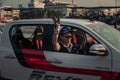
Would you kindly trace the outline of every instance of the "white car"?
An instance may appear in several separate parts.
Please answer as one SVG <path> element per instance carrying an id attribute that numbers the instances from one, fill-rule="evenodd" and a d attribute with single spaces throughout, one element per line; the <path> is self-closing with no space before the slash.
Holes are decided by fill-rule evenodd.
<path id="1" fill-rule="evenodd" d="M 29 20 L 18 20 L 11 22 L 7 23 L 1 36 L 0 37 L 0 74 L 1 78 L 0 80 L 119 80 L 120 74 L 120 32 L 117 30 L 106 24 L 101 22 L 85 20 L 77 19 L 60 19 L 61 23 L 61 26 L 65 26 L 71 28 L 72 31 L 73 30 L 75 38 L 77 39 L 72 39 L 77 41 L 74 41 L 79 45 L 81 49 L 76 53 L 70 53 L 58 52 L 54 51 L 52 44 L 52 36 L 54 32 L 54 23 L 52 19 L 31 19 Z M 33 45 L 33 37 L 36 29 L 39 29 L 37 28 L 41 28 L 42 36 L 42 49 L 36 49 Z M 23 40 L 23 42 L 18 40 L 21 39 Z"/>
<path id="2" fill-rule="evenodd" d="M 2 32 L 5 25 L 5 23 L 0 23 L 0 31 Z"/>

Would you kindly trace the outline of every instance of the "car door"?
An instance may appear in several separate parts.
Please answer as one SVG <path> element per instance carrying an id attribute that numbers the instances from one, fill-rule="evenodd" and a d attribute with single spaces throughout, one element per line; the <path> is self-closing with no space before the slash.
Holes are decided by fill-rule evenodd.
<path id="1" fill-rule="evenodd" d="M 34 29 L 35 29 L 37 25 L 13 25 L 14 26 L 10 29 L 6 29 L 6 32 L 4 36 L 6 36 L 6 38 L 2 40 L 2 53 L 4 53 L 0 56 L 4 56 L 2 58 L 2 68 L 3 66 L 2 72 L 3 70 L 2 74 L 3 78 L 7 79 L 18 80 L 27 80 L 30 76 L 32 72 L 32 69 L 29 69 L 27 64 L 26 63 L 22 52 L 24 49 L 30 51 L 30 49 L 33 49 L 29 46 L 31 45 L 25 47 L 21 47 L 22 45 L 22 43 L 20 44 L 17 43 L 17 38 L 18 34 L 20 36 L 18 37 L 19 39 L 21 34 L 19 33 L 17 33 L 18 28 L 19 29 L 23 32 L 22 35 L 23 35 L 25 39 L 23 40 L 27 43 L 29 43 L 29 41 L 31 42 L 32 31 L 34 31 Z M 20 47 L 17 46 L 20 45 Z M 19 30 L 18 32 L 20 32 Z M 9 30 L 11 31 L 8 31 Z"/>
<path id="2" fill-rule="evenodd" d="M 4 50 L 4 54 L 5 53 L 3 57 L 4 57 L 2 61 L 4 69 L 4 75 L 3 73 L 4 78 L 8 79 L 19 80 L 30 80 L 35 78 L 33 77 L 39 76 L 39 78 L 38 80 L 40 79 L 43 72 L 41 71 L 45 70 L 49 70 L 48 66 L 49 64 L 46 60 L 44 56 L 44 50 L 46 50 L 51 51 L 52 49 L 51 43 L 52 35 L 53 29 L 50 25 L 32 24 L 23 24 L 19 25 L 13 25 L 13 26 L 10 30 L 10 36 L 7 37 L 10 37 L 9 45 L 7 44 L 3 44 L 5 45 L 12 46 L 8 49 L 10 50 Z M 42 31 L 43 34 L 40 36 L 38 36 L 42 38 L 42 44 L 43 44 L 41 49 L 38 49 L 38 48 L 34 46 L 34 41 L 35 41 L 36 45 L 37 45 L 36 40 L 34 40 L 33 40 L 36 33 L 36 31 L 40 28 L 42 29 L 38 31 Z M 53 27 L 53 25 L 51 26 Z M 48 44 L 49 42 L 49 46 Z M 46 27 L 43 27 L 44 26 Z M 38 73 L 40 74 L 37 74 Z M 37 75 L 34 75 L 35 74 Z"/>
<path id="3" fill-rule="evenodd" d="M 54 73 L 56 77 L 57 76 L 61 77 L 61 79 L 67 79 L 69 78 L 71 80 L 77 80 L 75 79 L 80 80 L 111 80 L 111 68 L 112 70 L 111 61 L 111 54 L 110 50 L 106 48 L 107 50 L 108 55 L 104 56 L 98 55 L 93 55 L 88 53 L 87 49 L 83 49 L 78 53 L 71 53 L 57 52 L 53 51 L 55 52 L 47 51 L 45 53 L 45 59 L 47 59 L 47 61 L 48 61 L 50 65 L 48 65 L 52 68 L 48 69 L 53 72 L 53 75 Z M 99 43 L 96 40 L 87 33 L 85 32 L 80 32 L 80 34 L 84 36 L 81 37 L 85 38 L 82 44 L 80 45 L 84 45 L 87 39 L 87 41 L 92 41 L 91 38 L 94 39 L 96 44 Z M 82 31 L 81 29 L 80 31 Z"/>

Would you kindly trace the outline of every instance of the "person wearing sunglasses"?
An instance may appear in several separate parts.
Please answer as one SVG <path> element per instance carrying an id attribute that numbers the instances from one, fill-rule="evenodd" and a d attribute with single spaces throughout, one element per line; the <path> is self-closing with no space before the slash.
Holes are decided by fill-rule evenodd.
<path id="1" fill-rule="evenodd" d="M 52 38 L 52 42 L 54 50 L 60 52 L 73 53 L 78 51 L 76 50 L 80 47 L 76 44 L 72 43 L 73 37 L 73 35 L 71 29 L 70 29 L 67 27 L 62 27 L 60 30 L 60 24 L 55 22 L 55 26 L 54 33 Z"/>

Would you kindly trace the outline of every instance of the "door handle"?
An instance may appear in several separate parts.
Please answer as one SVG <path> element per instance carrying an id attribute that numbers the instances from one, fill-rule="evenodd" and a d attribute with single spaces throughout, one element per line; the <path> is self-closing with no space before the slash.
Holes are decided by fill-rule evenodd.
<path id="1" fill-rule="evenodd" d="M 4 58 L 13 59 L 17 58 L 13 55 L 9 54 L 5 56 L 4 57 Z"/>
<path id="2" fill-rule="evenodd" d="M 64 63 L 63 62 L 57 59 L 51 59 L 47 61 L 51 62 L 50 63 L 60 64 Z"/>

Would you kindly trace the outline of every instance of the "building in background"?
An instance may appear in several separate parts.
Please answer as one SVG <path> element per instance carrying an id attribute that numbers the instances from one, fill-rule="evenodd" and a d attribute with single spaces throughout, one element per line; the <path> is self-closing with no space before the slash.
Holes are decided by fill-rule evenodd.
<path id="1" fill-rule="evenodd" d="M 20 18 L 20 10 L 16 9 L 13 9 L 12 13 L 13 19 L 14 20 L 16 20 Z"/>
<path id="2" fill-rule="evenodd" d="M 31 0 L 29 4 L 28 2 L 28 7 L 31 8 L 44 8 L 44 6 L 45 4 L 40 2 L 39 0 Z"/>
<path id="3" fill-rule="evenodd" d="M 19 10 L 17 9 L 15 9 L 10 6 L 3 6 L 1 7 L 0 8 L 0 22 L 8 22 L 14 20 L 14 18 L 19 18 Z"/>
<path id="4" fill-rule="evenodd" d="M 10 6 L 4 6 L 0 7 L 0 22 L 8 22 L 13 20 L 15 16 L 16 17 L 19 17 L 19 10 L 16 10 L 14 9 Z"/>
<path id="5" fill-rule="evenodd" d="M 75 3 L 73 4 L 70 2 L 67 2 L 55 0 L 47 0 L 43 1 L 45 4 L 45 10 L 49 12 L 47 13 L 49 17 L 54 16 L 52 15 L 58 16 L 59 14 L 59 17 L 68 17 L 69 15 L 72 11 L 72 9 L 73 5 L 76 5 Z"/>
<path id="6" fill-rule="evenodd" d="M 75 1 L 77 6 L 86 7 L 92 7 L 105 6 L 120 6 L 120 0 L 77 0 Z M 28 4 L 32 1 L 30 0 L 0 0 L 0 3 L 2 3 L 2 5 L 6 5 L 11 6 L 15 8 L 19 8 L 18 7 L 19 4 L 23 6 L 21 7 L 28 8 Z M 43 2 L 41 1 L 47 1 L 45 2 L 50 1 L 51 2 L 55 0 L 40 0 L 38 1 L 41 3 Z M 61 1 L 61 2 L 65 1 L 68 2 L 73 2 L 71 0 L 56 0 L 57 1 Z M 74 0 L 73 1 L 74 4 Z"/>
<path id="7" fill-rule="evenodd" d="M 73 18 L 75 14 L 75 17 L 79 16 L 87 12 L 90 14 L 90 11 L 95 13 L 99 13 L 101 9 L 105 14 L 111 13 L 113 14 L 119 10 L 115 8 L 111 10 L 111 8 L 107 9 L 109 8 L 99 8 L 103 6 L 106 7 L 113 7 L 120 6 L 119 3 L 120 5 L 120 0 L 109 0 L 107 3 L 107 0 L 105 2 L 102 0 L 97 0 L 93 1 L 89 0 L 63 0 L 65 1 L 61 0 L 8 0 L 10 1 L 6 0 L 0 0 L 0 5 L 11 5 L 13 9 L 19 9 L 18 11 L 14 10 L 14 13 L 12 9 L 12 17 L 14 17 L 14 14 L 20 15 L 21 19 L 25 19 L 25 18 L 29 19 L 32 18 L 37 18 L 50 17 L 54 15 L 61 17 L 66 17 L 73 16 Z M 11 11 L 7 12 L 10 13 L 10 12 Z M 93 8 L 96 7 L 98 8 Z M 1 14 L 3 14 L 2 12 Z M 44 2 L 41 2 L 42 1 Z"/>

